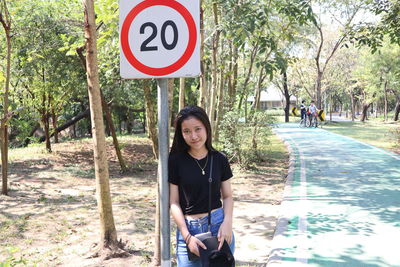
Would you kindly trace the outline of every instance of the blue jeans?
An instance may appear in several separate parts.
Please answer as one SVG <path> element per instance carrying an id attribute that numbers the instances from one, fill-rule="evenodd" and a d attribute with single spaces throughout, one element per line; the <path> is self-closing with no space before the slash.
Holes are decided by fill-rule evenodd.
<path id="1" fill-rule="evenodd" d="M 200 259 L 192 261 L 189 261 L 187 253 L 187 246 L 180 231 L 177 229 L 176 237 L 177 239 L 177 248 L 176 252 L 177 264 L 178 267 L 201 267 L 202 265 Z M 208 230 L 208 215 L 198 219 L 191 220 L 185 219 L 186 225 L 191 235 L 207 232 Z M 220 227 L 224 219 L 224 213 L 223 208 L 219 208 L 211 213 L 211 232 L 213 236 L 217 236 Z M 229 245 L 233 255 L 235 246 L 235 241 L 232 233 L 232 241 L 230 245 Z"/>
<path id="2" fill-rule="evenodd" d="M 306 117 L 306 112 L 305 111 L 303 112 L 302 110 L 301 115 L 301 119 L 305 119 Z"/>

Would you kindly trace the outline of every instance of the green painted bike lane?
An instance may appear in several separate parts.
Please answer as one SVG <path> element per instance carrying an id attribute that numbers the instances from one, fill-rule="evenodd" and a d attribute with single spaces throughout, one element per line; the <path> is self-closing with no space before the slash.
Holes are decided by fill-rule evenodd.
<path id="1" fill-rule="evenodd" d="M 291 152 L 291 160 L 287 184 L 285 188 L 281 214 L 273 242 L 273 248 L 268 261 L 268 266 L 347 266 L 351 267 L 400 266 L 400 156 L 355 140 L 320 129 L 299 128 L 296 124 L 282 124 L 274 131 L 289 144 Z"/>

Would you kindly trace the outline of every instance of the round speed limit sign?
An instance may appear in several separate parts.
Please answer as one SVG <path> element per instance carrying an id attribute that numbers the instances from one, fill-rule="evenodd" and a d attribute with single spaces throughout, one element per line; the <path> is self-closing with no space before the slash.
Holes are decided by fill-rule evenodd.
<path id="1" fill-rule="evenodd" d="M 142 1 L 136 0 L 120 0 L 120 67 L 121 77 L 126 79 L 141 78 L 186 77 L 198 76 L 200 72 L 199 31 L 199 0 L 146 0 Z"/>

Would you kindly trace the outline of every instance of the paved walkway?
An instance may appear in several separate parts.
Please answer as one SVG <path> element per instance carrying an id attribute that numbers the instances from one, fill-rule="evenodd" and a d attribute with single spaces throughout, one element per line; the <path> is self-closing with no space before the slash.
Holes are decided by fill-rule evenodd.
<path id="1" fill-rule="evenodd" d="M 340 116 L 339 117 L 339 113 L 332 113 L 332 121 L 334 121 L 341 122 L 346 121 L 350 122 L 351 120 L 351 118 L 346 118 L 345 114 L 343 114 Z M 330 115 L 329 113 L 325 115 L 327 116 L 325 117 L 326 121 L 329 121 L 330 119 Z M 356 121 L 358 121 L 357 119 Z"/>
<path id="2" fill-rule="evenodd" d="M 347 266 L 351 267 L 400 266 L 400 156 L 352 139 L 320 129 L 300 129 L 297 124 L 282 124 L 275 132 L 290 144 L 292 159 L 282 209 L 282 213 L 274 239 L 273 249 L 268 262 L 268 266 Z"/>

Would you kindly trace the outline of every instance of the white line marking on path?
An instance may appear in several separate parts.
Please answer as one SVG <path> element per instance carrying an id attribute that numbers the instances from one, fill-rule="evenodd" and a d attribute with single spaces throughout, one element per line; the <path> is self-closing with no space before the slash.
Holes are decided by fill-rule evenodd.
<path id="1" fill-rule="evenodd" d="M 282 250 L 288 247 L 284 245 L 283 234 L 287 229 L 287 225 L 289 218 L 288 214 L 293 213 L 294 210 L 298 212 L 293 216 L 298 216 L 298 226 L 297 224 L 298 231 L 296 241 L 296 262 L 292 262 L 290 266 L 306 265 L 308 263 L 309 253 L 308 249 L 309 247 L 307 236 L 307 213 L 308 209 L 307 192 L 307 187 L 306 164 L 304 159 L 304 155 L 300 150 L 298 146 L 289 134 L 279 134 L 275 131 L 278 136 L 283 139 L 290 153 L 290 162 L 288 174 L 288 179 L 286 183 L 282 205 L 282 214 L 279 220 L 273 240 L 275 244 L 271 247 L 276 249 L 272 251 L 268 261 L 268 266 L 275 266 L 275 264 L 281 265 L 282 261 Z M 295 168 L 294 164 L 295 162 L 295 154 L 293 148 L 297 148 L 299 154 L 300 168 L 300 177 L 299 200 L 293 205 L 294 201 L 289 201 L 293 179 Z M 289 266 L 289 262 L 285 262 L 285 266 Z"/>
<path id="2" fill-rule="evenodd" d="M 298 146 L 291 137 L 289 137 L 296 148 L 299 154 L 300 166 L 300 182 L 298 212 L 299 221 L 298 222 L 298 229 L 299 235 L 297 243 L 296 256 L 296 261 L 300 263 L 307 264 L 308 260 L 307 254 L 308 250 L 307 239 L 307 183 L 306 170 L 306 166 L 303 153 Z"/>
<path id="3" fill-rule="evenodd" d="M 303 153 L 299 149 L 298 145 L 293 140 L 289 133 L 283 133 L 278 130 L 273 131 L 285 142 L 290 154 L 290 160 L 288 175 L 283 196 L 283 200 L 281 206 L 281 215 L 279 219 L 273 239 L 272 251 L 268 259 L 267 266 L 269 267 L 278 266 L 293 267 L 308 265 L 310 242 L 307 237 L 307 228 L 308 224 L 307 217 L 307 211 L 309 210 L 307 198 L 307 185 L 306 166 Z M 296 261 L 283 262 L 284 252 L 292 243 L 287 243 L 287 237 L 282 235 L 287 231 L 288 222 L 291 217 L 298 215 L 299 220 L 297 225 L 298 231 L 298 237 L 295 241 L 297 246 L 296 253 Z M 296 205 L 291 205 L 294 203 L 290 199 L 291 188 L 293 187 L 293 183 L 295 167 L 294 164 L 295 160 L 294 149 L 295 147 L 299 151 L 300 171 L 300 177 L 299 200 Z M 400 156 L 396 154 L 352 138 L 331 132 L 324 129 L 319 129 L 333 135 L 334 135 L 356 142 L 385 154 L 397 160 L 400 160 Z M 293 214 L 293 210 L 297 211 L 297 214 Z M 287 141 L 292 141 L 292 145 Z"/>

